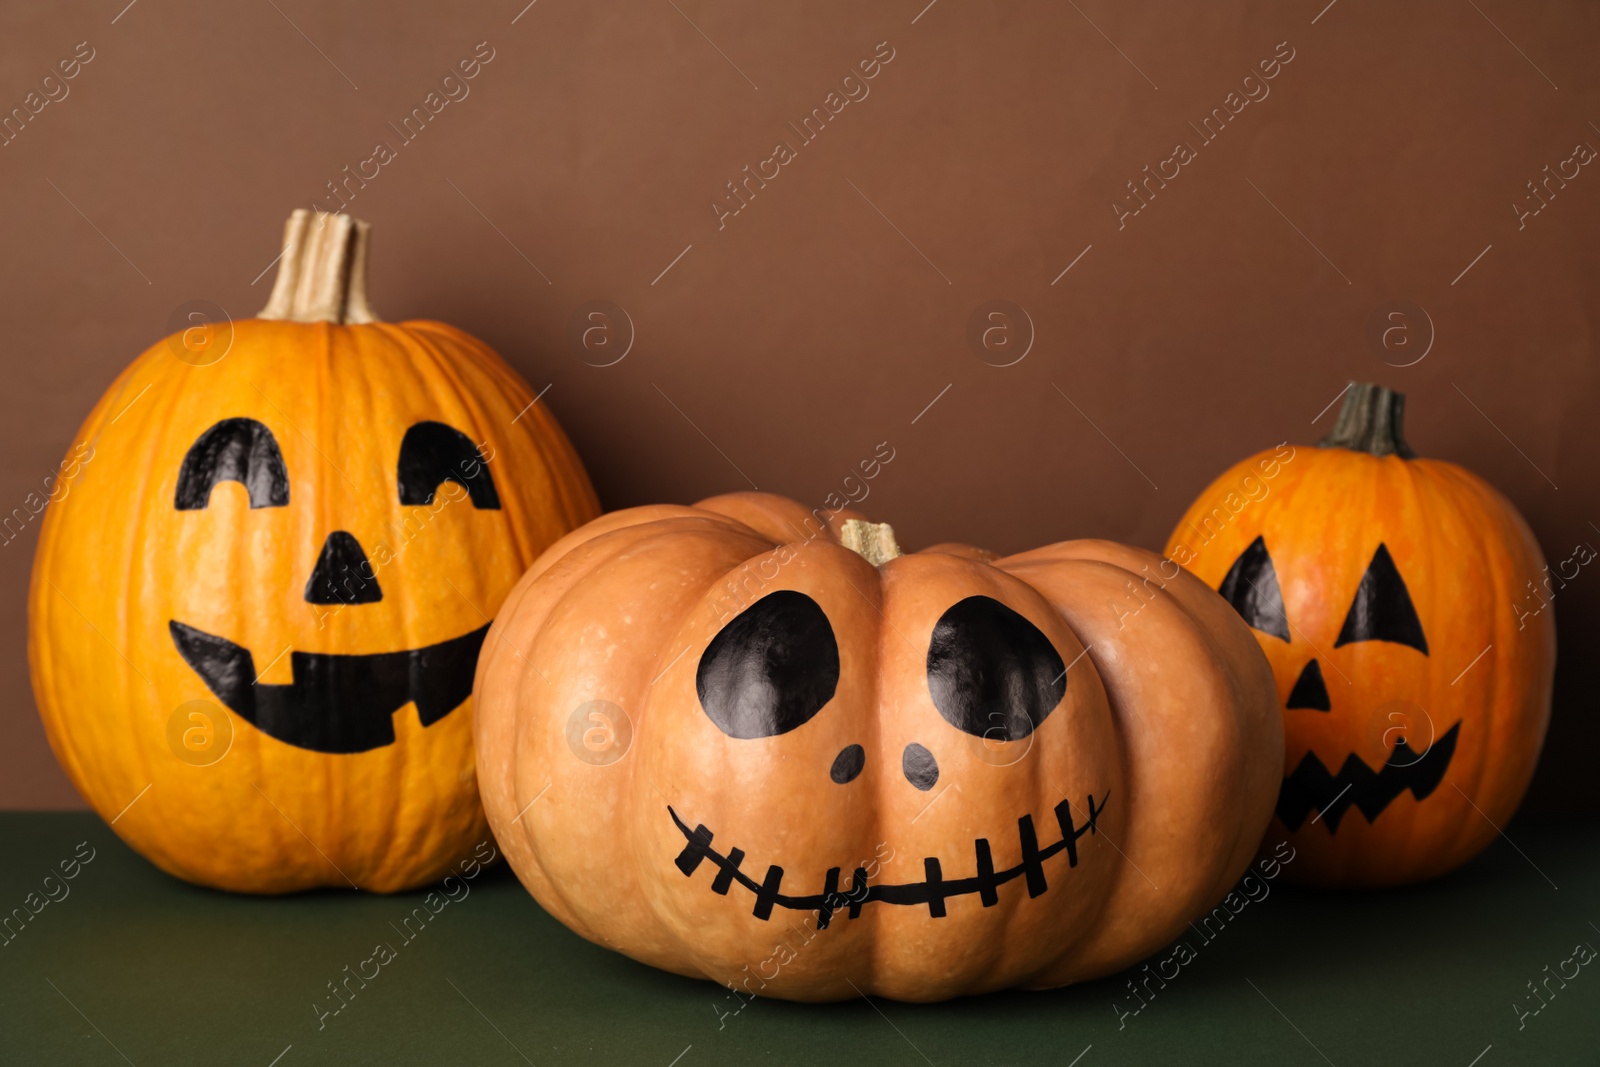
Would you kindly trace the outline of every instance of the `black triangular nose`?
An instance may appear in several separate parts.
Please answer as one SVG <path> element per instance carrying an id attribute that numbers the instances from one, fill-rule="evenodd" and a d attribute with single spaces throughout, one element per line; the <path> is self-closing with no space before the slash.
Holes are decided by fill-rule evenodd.
<path id="1" fill-rule="evenodd" d="M 355 537 L 347 531 L 337 530 L 328 535 L 305 590 L 305 601 L 315 604 L 361 604 L 381 601 L 382 593 L 369 560 Z"/>
<path id="2" fill-rule="evenodd" d="M 1289 695 L 1286 705 L 1287 709 L 1307 709 L 1329 712 L 1331 708 L 1330 700 L 1317 659 L 1312 659 L 1303 670 Z"/>

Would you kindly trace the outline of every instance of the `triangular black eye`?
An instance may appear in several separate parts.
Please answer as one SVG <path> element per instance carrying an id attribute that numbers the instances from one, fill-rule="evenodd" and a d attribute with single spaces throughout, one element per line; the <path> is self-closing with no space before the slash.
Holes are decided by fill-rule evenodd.
<path id="1" fill-rule="evenodd" d="M 985 596 L 969 596 L 948 609 L 934 626 L 927 658 L 929 692 L 942 717 L 965 733 L 998 741 L 1016 740 L 1028 736 L 1061 701 L 1067 688 L 1065 664 L 1045 634 L 1025 617 L 995 599 Z"/>
<path id="2" fill-rule="evenodd" d="M 1331 704 L 1318 660 L 1312 659 L 1303 670 L 1289 694 L 1286 704 L 1286 710 L 1305 709 L 1327 712 L 1331 711 Z"/>
<path id="3" fill-rule="evenodd" d="M 1231 604 L 1249 626 L 1288 642 L 1291 638 L 1279 583 L 1273 562 L 1265 545 L 1264 537 L 1258 536 L 1233 564 L 1219 588 L 1220 595 Z"/>
<path id="4" fill-rule="evenodd" d="M 1353 602 L 1335 644 L 1336 648 L 1354 642 L 1380 640 L 1409 646 L 1427 655 L 1428 645 L 1406 585 L 1399 573 L 1385 544 L 1380 543 L 1360 583 Z"/>
<path id="5" fill-rule="evenodd" d="M 782 590 L 762 598 L 726 625 L 710 642 L 700 660 L 696 680 L 697 694 L 707 717 L 728 736 L 744 739 L 764 738 L 790 732 L 812 719 L 833 696 L 841 673 L 837 641 L 827 617 L 814 599 L 794 590 Z"/>

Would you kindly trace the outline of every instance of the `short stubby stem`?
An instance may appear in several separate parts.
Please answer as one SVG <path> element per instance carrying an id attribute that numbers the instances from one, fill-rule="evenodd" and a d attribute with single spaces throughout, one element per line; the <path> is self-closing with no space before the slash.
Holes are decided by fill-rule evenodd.
<path id="1" fill-rule="evenodd" d="M 1335 426 L 1318 444 L 1321 448 L 1340 447 L 1381 457 L 1393 454 L 1405 459 L 1415 458 L 1415 454 L 1403 438 L 1404 395 L 1376 384 L 1351 382 Z"/>
<path id="2" fill-rule="evenodd" d="M 892 527 L 886 523 L 874 523 L 863 520 L 851 519 L 843 522 L 840 533 L 840 542 L 842 546 L 856 552 L 874 566 L 880 566 L 903 554 L 896 540 Z"/>
<path id="3" fill-rule="evenodd" d="M 345 215 L 297 209 L 285 225 L 283 250 L 269 303 L 257 316 L 263 319 L 313 323 L 362 324 L 379 321 L 367 301 L 367 264 L 371 225 Z"/>

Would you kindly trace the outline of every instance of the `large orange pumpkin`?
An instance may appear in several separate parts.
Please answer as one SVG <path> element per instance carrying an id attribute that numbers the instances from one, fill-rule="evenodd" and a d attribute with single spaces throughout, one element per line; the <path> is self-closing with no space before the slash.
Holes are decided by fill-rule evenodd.
<path id="1" fill-rule="evenodd" d="M 1253 855 L 1270 815 L 1281 737 L 1269 670 L 1246 629 L 1219 596 L 1152 553 L 1095 540 L 1056 544 L 1006 558 L 955 545 L 901 556 L 889 528 L 760 493 L 737 493 L 686 506 L 641 507 L 603 516 L 549 549 L 506 601 L 480 661 L 475 691 L 481 784 L 491 825 L 512 867 L 544 908 L 583 936 L 659 968 L 728 984 L 743 994 L 818 1001 L 872 994 L 923 1001 L 1014 986 L 1052 987 L 1116 971 L 1167 942 L 1229 889 Z M 1131 620 L 1111 609 L 1132 582 L 1150 590 L 1148 604 Z"/>
<path id="2" fill-rule="evenodd" d="M 1553 611 L 1529 592 L 1548 577 L 1538 544 L 1516 509 L 1484 481 L 1453 463 L 1415 457 L 1403 439 L 1403 396 L 1377 386 L 1352 384 L 1334 430 L 1315 448 L 1284 446 L 1238 463 L 1204 491 L 1174 531 L 1166 552 L 1225 597 L 1254 630 L 1275 671 L 1288 744 L 1273 836 L 1285 835 L 1298 852 L 1291 879 L 1330 886 L 1379 886 L 1423 880 L 1452 869 L 1483 849 L 1514 814 L 1533 773 L 1548 722 L 1555 651 Z"/>
<path id="3" fill-rule="evenodd" d="M 78 790 L 130 845 L 167 871 L 195 882 L 241 891 L 278 892 L 330 885 L 392 891 L 432 881 L 488 832 L 476 791 L 469 696 L 475 662 L 493 612 L 540 550 L 598 511 L 593 489 L 561 430 L 521 379 L 483 343 L 441 322 L 379 323 L 365 301 L 367 227 L 348 218 L 294 213 L 272 301 L 259 319 L 195 327 L 149 349 L 121 375 L 78 432 L 74 486 L 47 513 L 35 562 L 30 603 L 30 654 L 35 694 L 52 747 Z"/>

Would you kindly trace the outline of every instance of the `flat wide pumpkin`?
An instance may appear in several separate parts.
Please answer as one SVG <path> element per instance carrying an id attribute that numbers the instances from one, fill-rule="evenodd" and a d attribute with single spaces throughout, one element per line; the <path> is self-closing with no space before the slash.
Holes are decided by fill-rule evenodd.
<path id="1" fill-rule="evenodd" d="M 475 687 L 480 776 L 488 818 L 512 867 L 541 905 L 581 935 L 654 966 L 767 996 L 814 1001 L 873 995 L 924 1001 L 1015 986 L 1051 987 L 1113 972 L 1166 943 L 1229 888 L 1255 853 L 1275 795 L 1281 732 L 1268 668 L 1247 630 L 1223 600 L 1169 563 L 1136 619 L 1120 618 L 1111 605 L 1163 565 L 1155 554 L 1100 541 L 1064 542 L 1003 559 L 960 545 L 901 555 L 890 530 L 839 514 L 818 517 L 784 498 L 744 492 L 685 506 L 642 507 L 603 516 L 553 545 L 511 594 L 486 644 Z"/>
<path id="2" fill-rule="evenodd" d="M 439 322 L 378 323 L 364 299 L 366 225 L 299 212 L 291 221 L 277 286 L 263 318 L 194 330 L 151 347 L 124 372 L 91 413 L 73 445 L 80 471 L 69 493 L 48 510 L 35 562 L 30 602 L 30 656 L 35 694 L 52 747 L 77 789 L 126 842 L 165 870 L 191 881 L 239 891 L 280 892 L 326 885 L 392 891 L 432 881 L 488 833 L 476 791 L 469 692 L 477 656 L 493 612 L 540 550 L 598 511 L 590 484 L 561 430 L 521 379 L 482 342 Z"/>
<path id="3" fill-rule="evenodd" d="M 1549 718 L 1555 651 L 1554 611 L 1540 592 L 1551 579 L 1536 540 L 1515 507 L 1483 480 L 1453 463 L 1416 457 L 1403 439 L 1403 396 L 1377 386 L 1352 384 L 1336 427 L 1318 448 L 1286 446 L 1236 464 L 1201 495 L 1173 532 L 1167 553 L 1224 596 L 1253 629 L 1274 670 L 1287 743 L 1273 839 L 1286 836 L 1297 852 L 1289 879 L 1324 886 L 1385 886 L 1423 880 L 1455 868 L 1482 850 L 1512 818 L 1533 775 Z"/>

